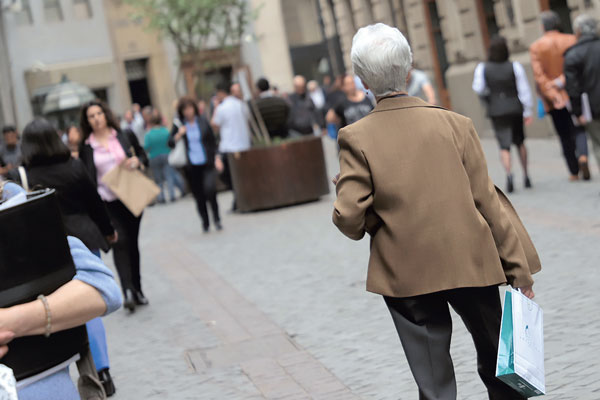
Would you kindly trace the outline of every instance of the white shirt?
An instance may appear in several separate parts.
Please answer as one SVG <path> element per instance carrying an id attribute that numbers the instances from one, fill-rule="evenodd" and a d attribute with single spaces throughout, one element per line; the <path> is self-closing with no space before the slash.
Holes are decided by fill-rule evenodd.
<path id="1" fill-rule="evenodd" d="M 220 136 L 219 152 L 224 153 L 244 151 L 249 149 L 251 145 L 250 133 L 248 123 L 249 112 L 245 103 L 234 96 L 228 96 L 223 101 L 216 109 L 213 118 L 214 123 L 219 126 Z"/>
<path id="2" fill-rule="evenodd" d="M 524 68 L 520 63 L 516 61 L 512 63 L 515 76 L 518 94 L 519 99 L 523 106 L 523 116 L 526 118 L 532 116 L 532 110 L 533 104 L 532 95 Z M 473 90 L 480 95 L 484 94 L 486 87 L 484 72 L 485 68 L 485 63 L 479 63 L 476 68 L 474 74 L 474 79 L 472 85 Z"/>

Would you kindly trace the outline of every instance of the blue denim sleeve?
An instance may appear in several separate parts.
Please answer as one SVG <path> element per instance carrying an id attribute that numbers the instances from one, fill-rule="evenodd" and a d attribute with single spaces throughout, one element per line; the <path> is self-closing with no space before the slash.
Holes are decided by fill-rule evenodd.
<path id="1" fill-rule="evenodd" d="M 73 279 L 79 280 L 92 286 L 98 290 L 105 302 L 107 307 L 106 315 L 118 310 L 122 304 L 122 299 L 121 292 L 118 285 L 115 281 L 113 274 L 108 267 L 105 266 L 102 260 L 89 251 L 85 245 L 77 238 L 69 236 L 68 241 L 70 247 L 71 253 L 76 269 L 76 274 Z"/>

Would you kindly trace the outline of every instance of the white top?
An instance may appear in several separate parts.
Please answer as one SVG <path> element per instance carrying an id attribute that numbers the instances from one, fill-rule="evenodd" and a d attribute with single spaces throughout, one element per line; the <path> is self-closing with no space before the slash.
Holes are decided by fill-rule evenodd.
<path id="1" fill-rule="evenodd" d="M 516 61 L 512 63 L 515 76 L 519 100 L 520 100 L 523 106 L 523 116 L 528 117 L 532 116 L 533 101 L 531 92 L 525 70 L 520 63 Z M 486 87 L 485 76 L 484 78 L 485 63 L 479 63 L 476 68 L 474 74 L 474 79 L 472 85 L 473 90 L 480 95 L 484 94 Z"/>
<path id="2" fill-rule="evenodd" d="M 214 114 L 213 121 L 219 127 L 220 133 L 219 153 L 224 153 L 244 151 L 249 149 L 251 145 L 250 131 L 248 126 L 249 110 L 244 102 L 233 96 L 228 96 L 223 101 L 216 109 Z"/>

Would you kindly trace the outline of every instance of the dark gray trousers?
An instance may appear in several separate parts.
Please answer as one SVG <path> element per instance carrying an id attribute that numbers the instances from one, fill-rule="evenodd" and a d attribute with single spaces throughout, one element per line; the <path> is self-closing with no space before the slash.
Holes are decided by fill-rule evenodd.
<path id="1" fill-rule="evenodd" d="M 479 374 L 488 391 L 490 400 L 524 399 L 518 393 L 495 377 L 495 370 L 502 310 L 498 286 L 478 288 L 462 288 L 405 298 L 383 297 L 390 311 L 413 375 L 419 389 L 419 400 L 455 400 L 457 396 L 456 381 L 450 351 L 452 328 L 452 322 L 448 304 L 459 314 L 472 336 L 476 348 Z"/>

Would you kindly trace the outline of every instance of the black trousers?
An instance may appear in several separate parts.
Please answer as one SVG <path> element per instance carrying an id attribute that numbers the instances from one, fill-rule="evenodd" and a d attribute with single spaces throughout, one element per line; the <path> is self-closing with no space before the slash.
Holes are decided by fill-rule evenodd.
<path id="1" fill-rule="evenodd" d="M 478 288 L 464 288 L 405 298 L 384 297 L 393 319 L 413 375 L 418 386 L 420 400 L 455 400 L 457 396 L 456 383 L 450 349 L 452 322 L 448 304 L 459 314 L 472 336 L 477 354 L 478 372 L 486 387 L 491 400 L 524 399 L 518 393 L 495 377 L 495 373 L 502 309 L 497 286 Z"/>
<path id="2" fill-rule="evenodd" d="M 551 115 L 555 129 L 560 139 L 564 157 L 571 175 L 578 175 L 579 171 L 578 156 L 583 155 L 587 155 L 587 140 L 584 127 L 576 127 L 573 123 L 570 112 L 565 108 L 559 110 L 552 110 L 548 113 Z"/>
<path id="3" fill-rule="evenodd" d="M 215 223 L 220 221 L 219 209 L 216 194 L 216 178 L 217 174 L 214 166 L 202 165 L 187 165 L 184 170 L 192 193 L 195 199 L 198 211 L 201 217 L 204 229 L 207 229 L 210 225 L 207 207 L 206 203 L 209 202 L 212 209 L 213 219 Z"/>
<path id="4" fill-rule="evenodd" d="M 106 202 L 107 207 L 112 223 L 118 234 L 118 239 L 117 243 L 113 245 L 113 259 L 118 272 L 123 291 L 128 289 L 141 291 L 140 256 L 138 242 L 139 232 L 141 217 L 135 217 L 120 200 L 110 202 Z"/>
<path id="5" fill-rule="evenodd" d="M 232 210 L 237 210 L 237 200 L 235 190 L 233 184 L 230 165 L 228 157 L 228 153 L 222 153 L 222 159 L 224 168 L 221 175 L 221 179 L 227 188 L 231 190 L 233 195 L 233 199 Z"/>

